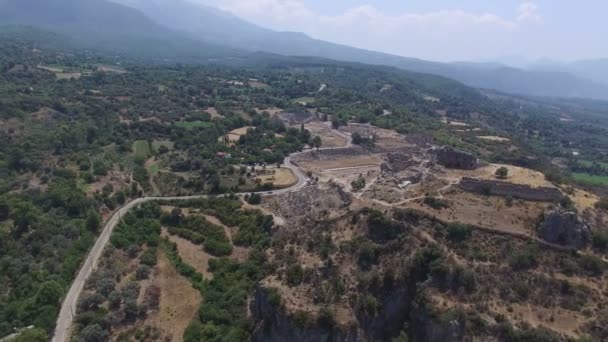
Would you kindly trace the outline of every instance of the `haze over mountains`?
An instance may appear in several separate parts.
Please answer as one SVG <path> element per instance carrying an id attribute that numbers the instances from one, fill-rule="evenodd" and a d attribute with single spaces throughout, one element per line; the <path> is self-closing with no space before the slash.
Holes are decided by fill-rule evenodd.
<path id="1" fill-rule="evenodd" d="M 314 39 L 301 33 L 273 31 L 253 24 L 221 10 L 192 3 L 186 0 L 113 0 L 117 3 L 104 0 L 0 0 L 0 24 L 29 25 L 59 32 L 80 38 L 93 46 L 118 50 L 122 52 L 133 50 L 149 56 L 153 54 L 168 61 L 203 62 L 207 58 L 241 58 L 256 51 L 289 56 L 311 56 L 338 60 L 391 66 L 417 72 L 434 74 L 454 79 L 471 86 L 524 95 L 556 97 L 581 97 L 608 100 L 608 60 L 583 62 L 564 65 L 544 65 L 532 66 L 524 70 L 499 64 L 477 63 L 440 63 L 370 51 Z"/>

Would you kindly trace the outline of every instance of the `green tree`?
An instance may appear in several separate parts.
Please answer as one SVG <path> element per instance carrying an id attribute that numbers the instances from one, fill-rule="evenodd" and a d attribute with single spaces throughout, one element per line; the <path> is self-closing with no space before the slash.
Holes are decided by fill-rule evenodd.
<path id="1" fill-rule="evenodd" d="M 29 329 L 23 332 L 18 336 L 15 338 L 10 340 L 10 341 L 15 342 L 44 342 L 48 341 L 49 338 L 47 332 L 43 329 L 37 328 L 33 328 L 35 329 Z"/>
<path id="2" fill-rule="evenodd" d="M 86 228 L 94 232 L 98 231 L 99 228 L 101 223 L 101 219 L 99 214 L 93 210 L 90 210 L 87 216 L 86 223 Z"/>
<path id="3" fill-rule="evenodd" d="M 322 141 L 320 137 L 319 136 L 315 136 L 312 140 L 312 146 L 315 148 L 319 149 L 322 145 Z"/>
<path id="4" fill-rule="evenodd" d="M 54 281 L 48 281 L 41 284 L 36 295 L 35 300 L 38 305 L 56 305 L 59 301 L 63 295 L 64 290 L 60 284 Z"/>
<path id="5" fill-rule="evenodd" d="M 507 178 L 507 177 L 509 173 L 509 169 L 505 167 L 501 167 L 497 169 L 495 173 L 496 177 L 503 179 Z"/>
<path id="6" fill-rule="evenodd" d="M 247 202 L 252 205 L 257 205 L 261 204 L 262 198 L 260 194 L 255 193 L 251 193 L 249 197 L 247 198 Z"/>

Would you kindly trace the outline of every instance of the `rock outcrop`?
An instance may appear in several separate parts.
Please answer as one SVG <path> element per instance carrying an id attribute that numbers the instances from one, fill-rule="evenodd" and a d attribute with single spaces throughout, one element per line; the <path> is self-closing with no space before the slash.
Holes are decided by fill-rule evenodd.
<path id="1" fill-rule="evenodd" d="M 465 177 L 461 181 L 458 186 L 465 191 L 484 195 L 509 197 L 531 201 L 548 202 L 552 202 L 559 201 L 563 196 L 561 192 L 556 188 L 542 187 L 534 188 L 527 185 L 517 184 L 506 182 L 490 180 L 483 180 Z"/>
<path id="2" fill-rule="evenodd" d="M 590 240 L 591 234 L 589 226 L 581 220 L 577 214 L 559 207 L 546 213 L 544 220 L 541 224 L 539 231 L 542 239 L 549 242 L 578 249 L 583 248 L 587 245 Z"/>
<path id="3" fill-rule="evenodd" d="M 436 160 L 437 163 L 447 168 L 454 169 L 472 170 L 478 168 L 478 159 L 474 156 L 468 153 L 448 146 L 445 146 L 434 151 Z"/>

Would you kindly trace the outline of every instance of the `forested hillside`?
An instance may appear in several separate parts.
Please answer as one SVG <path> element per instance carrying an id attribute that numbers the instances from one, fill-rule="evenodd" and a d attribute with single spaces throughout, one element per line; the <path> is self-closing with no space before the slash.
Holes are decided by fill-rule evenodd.
<path id="1" fill-rule="evenodd" d="M 570 102 L 546 102 L 497 94 L 485 94 L 449 79 L 388 68 L 304 58 L 271 57 L 260 54 L 248 61 L 207 65 L 147 64 L 136 58 L 77 48 L 59 35 L 33 30 L 3 33 L 0 43 L 0 253 L 0 337 L 13 333 L 13 328 L 36 327 L 21 337 L 23 341 L 45 340 L 53 330 L 60 302 L 104 222 L 116 208 L 137 197 L 159 195 L 223 194 L 233 192 L 269 191 L 286 186 L 263 176 L 270 170 L 279 169 L 285 155 L 307 147 L 321 147 L 303 124 L 290 122 L 292 117 L 313 118 L 335 129 L 350 123 L 364 123 L 422 137 L 439 145 L 453 145 L 490 161 L 502 161 L 541 170 L 567 184 L 581 184 L 602 194 L 608 175 L 608 117 L 604 103 Z M 238 276 L 248 282 L 243 287 L 249 289 L 258 275 L 249 273 L 247 267 L 218 263 L 214 268 L 231 270 L 221 282 Z M 510 143 L 491 143 L 478 139 L 480 135 L 505 137 Z M 252 233 L 243 238 L 247 247 L 266 237 Z M 116 241 L 112 241 L 118 248 L 127 248 Z"/>

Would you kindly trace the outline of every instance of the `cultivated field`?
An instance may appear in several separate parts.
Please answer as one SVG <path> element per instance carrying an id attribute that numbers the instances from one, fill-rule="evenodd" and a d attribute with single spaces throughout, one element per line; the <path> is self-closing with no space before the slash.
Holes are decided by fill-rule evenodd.
<path id="1" fill-rule="evenodd" d="M 134 155 L 137 160 L 144 160 L 148 159 L 151 155 L 151 148 L 149 142 L 146 140 L 139 140 L 134 142 L 133 147 Z"/>

